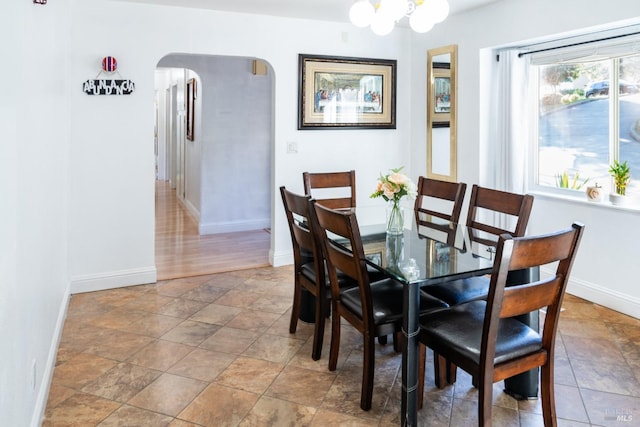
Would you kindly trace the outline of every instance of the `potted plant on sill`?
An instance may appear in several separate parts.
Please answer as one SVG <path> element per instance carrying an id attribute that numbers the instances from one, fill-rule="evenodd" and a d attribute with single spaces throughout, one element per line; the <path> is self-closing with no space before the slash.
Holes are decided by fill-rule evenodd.
<path id="1" fill-rule="evenodd" d="M 615 205 L 622 205 L 626 204 L 626 188 L 631 178 L 630 171 L 627 161 L 620 163 L 615 159 L 614 162 L 610 167 L 609 172 L 614 179 L 615 193 L 612 192 L 609 197 L 612 204 Z"/>

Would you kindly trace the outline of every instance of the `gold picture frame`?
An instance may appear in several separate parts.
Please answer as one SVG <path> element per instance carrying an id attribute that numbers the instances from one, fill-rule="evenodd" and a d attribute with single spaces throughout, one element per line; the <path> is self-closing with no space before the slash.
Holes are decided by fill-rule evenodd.
<path id="1" fill-rule="evenodd" d="M 397 60 L 392 60 L 326 56 L 299 54 L 299 107 L 298 130 L 319 129 L 396 129 L 396 74 Z"/>
<path id="2" fill-rule="evenodd" d="M 186 138 L 191 141 L 195 140 L 194 139 L 195 110 L 196 89 L 197 90 L 195 78 L 192 78 L 187 81 L 186 100 Z"/>

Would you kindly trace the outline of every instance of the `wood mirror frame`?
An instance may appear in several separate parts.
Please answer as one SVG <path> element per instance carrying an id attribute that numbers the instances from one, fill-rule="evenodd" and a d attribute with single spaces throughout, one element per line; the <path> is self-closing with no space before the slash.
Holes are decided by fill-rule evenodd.
<path id="1" fill-rule="evenodd" d="M 457 65 L 457 44 L 427 50 L 427 177 L 448 181 L 457 181 Z"/>

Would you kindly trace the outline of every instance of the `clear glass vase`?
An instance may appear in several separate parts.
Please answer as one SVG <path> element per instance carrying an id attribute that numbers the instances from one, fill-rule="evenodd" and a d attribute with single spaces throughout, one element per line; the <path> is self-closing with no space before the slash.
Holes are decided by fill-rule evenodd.
<path id="1" fill-rule="evenodd" d="M 398 235 L 403 233 L 404 223 L 404 208 L 399 205 L 399 201 L 390 201 L 387 207 L 387 234 L 394 235 Z"/>

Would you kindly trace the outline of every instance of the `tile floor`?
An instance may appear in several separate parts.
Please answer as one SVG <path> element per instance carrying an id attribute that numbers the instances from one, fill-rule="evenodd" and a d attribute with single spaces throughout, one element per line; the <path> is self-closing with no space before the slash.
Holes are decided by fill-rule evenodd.
<path id="1" fill-rule="evenodd" d="M 155 284 L 73 295 L 59 349 L 43 426 L 336 426 L 399 426 L 400 355 L 393 352 L 391 345 L 378 345 L 373 409 L 366 413 L 359 408 L 362 354 L 360 335 L 345 324 L 343 329 L 339 368 L 334 372 L 327 371 L 328 335 L 321 361 L 314 362 L 310 356 L 312 327 L 300 321 L 296 335 L 288 332 L 292 287 L 292 268 L 264 268 L 165 281 Z M 559 426 L 640 426 L 640 321 L 568 295 L 560 324 L 556 365 L 556 396 Z M 459 371 L 457 384 L 440 390 L 433 387 L 432 366 L 429 362 L 424 407 L 418 415 L 422 426 L 464 426 L 476 424 L 476 395 L 468 375 Z M 502 393 L 501 384 L 494 385 L 494 426 L 542 426 L 540 400 L 519 402 Z"/>

